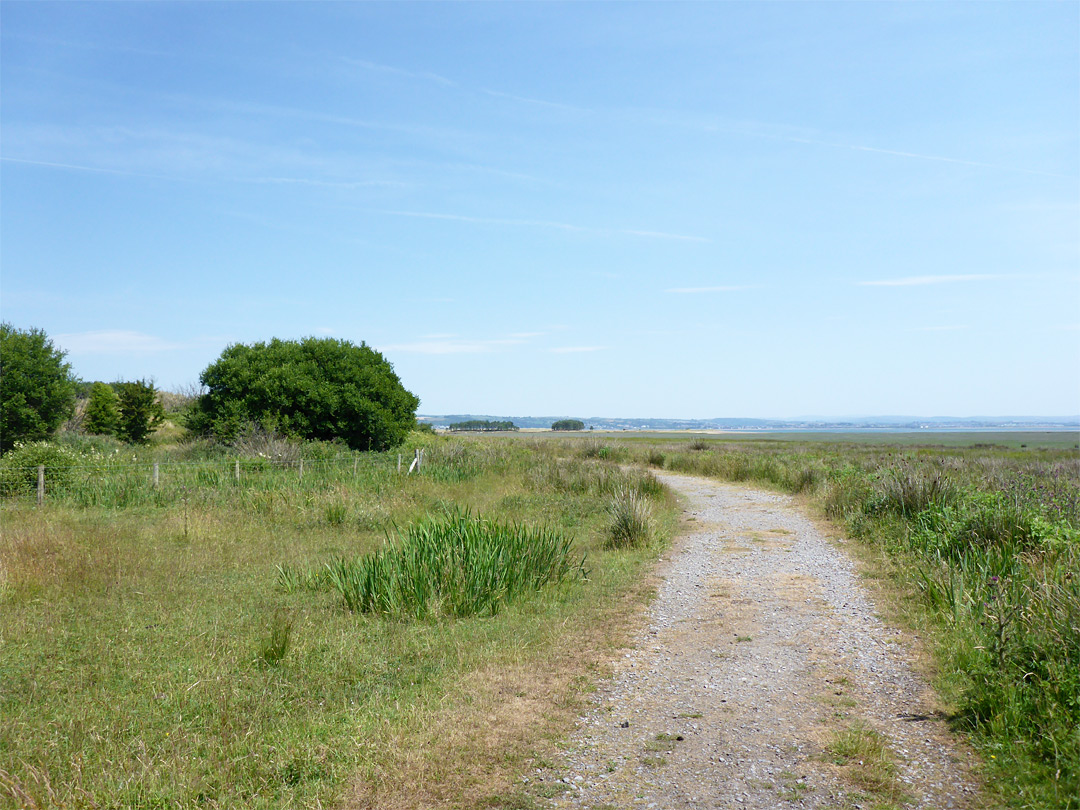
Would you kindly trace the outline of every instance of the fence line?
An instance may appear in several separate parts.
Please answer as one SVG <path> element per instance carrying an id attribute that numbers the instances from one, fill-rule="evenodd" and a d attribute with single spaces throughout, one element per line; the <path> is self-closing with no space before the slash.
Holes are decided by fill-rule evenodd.
<path id="1" fill-rule="evenodd" d="M 263 458 L 212 459 L 197 461 L 150 460 L 129 462 L 116 462 L 106 459 L 96 463 L 14 466 L 0 466 L 0 496 L 7 501 L 36 495 L 36 503 L 42 506 L 47 496 L 80 502 L 90 502 L 143 500 L 149 496 L 160 503 L 167 490 L 182 488 L 219 489 L 231 476 L 233 487 L 242 487 L 246 480 L 254 484 L 271 477 L 280 481 L 282 473 L 294 471 L 297 486 L 304 485 L 306 471 L 308 484 L 326 480 L 327 472 L 340 482 L 343 475 L 355 478 L 362 473 L 380 472 L 401 474 L 401 455 L 397 454 L 396 463 L 392 454 L 348 454 L 326 459 L 308 459 L 282 460 Z M 129 488 L 139 481 L 145 482 L 144 498 L 126 489 L 121 497 L 115 492 L 108 498 L 104 493 L 106 488 Z M 418 471 L 424 460 L 423 451 L 418 449 L 408 474 Z"/>

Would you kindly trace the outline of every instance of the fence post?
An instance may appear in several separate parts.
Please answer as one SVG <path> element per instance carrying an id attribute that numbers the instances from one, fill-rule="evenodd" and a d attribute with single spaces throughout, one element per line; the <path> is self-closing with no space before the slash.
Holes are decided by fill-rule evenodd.
<path id="1" fill-rule="evenodd" d="M 357 473 L 358 463 L 358 456 L 354 457 L 353 472 L 353 476 L 355 477 Z"/>
<path id="2" fill-rule="evenodd" d="M 399 453 L 397 457 L 397 471 L 400 475 L 401 469 L 402 459 L 402 455 Z"/>
<path id="3" fill-rule="evenodd" d="M 301 483 L 303 479 L 304 465 L 304 461 L 302 457 L 299 461 L 299 479 Z"/>
<path id="4" fill-rule="evenodd" d="M 37 505 L 39 506 L 43 505 L 45 493 L 45 465 L 38 465 L 37 471 L 38 475 L 37 480 Z"/>
<path id="5" fill-rule="evenodd" d="M 155 490 L 159 488 L 159 463 L 155 461 L 153 464 L 152 473 L 152 485 Z"/>
<path id="6" fill-rule="evenodd" d="M 234 477 L 236 482 L 239 483 L 240 479 L 240 461 L 237 459 L 234 464 Z"/>

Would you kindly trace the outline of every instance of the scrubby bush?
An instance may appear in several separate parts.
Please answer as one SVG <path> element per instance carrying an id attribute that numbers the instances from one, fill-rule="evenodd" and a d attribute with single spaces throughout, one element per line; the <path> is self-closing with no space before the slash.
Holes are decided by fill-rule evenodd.
<path id="1" fill-rule="evenodd" d="M 71 450 L 50 442 L 34 442 L 18 445 L 0 459 L 0 494 L 11 495 L 35 491 L 37 485 L 39 465 L 45 467 L 46 486 L 50 490 L 64 487 L 71 481 L 74 467 L 78 462 L 78 458 Z"/>

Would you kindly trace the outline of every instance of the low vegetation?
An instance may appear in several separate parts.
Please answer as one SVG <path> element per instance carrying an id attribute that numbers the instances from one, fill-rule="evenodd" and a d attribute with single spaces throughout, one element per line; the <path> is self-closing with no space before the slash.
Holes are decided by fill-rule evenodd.
<path id="1" fill-rule="evenodd" d="M 504 432 L 517 431 L 518 427 L 511 421 L 473 420 L 453 423 L 449 425 L 449 430 L 453 432 Z"/>
<path id="2" fill-rule="evenodd" d="M 397 452 L 356 453 L 336 444 L 291 441 L 256 431 L 233 447 L 198 439 L 178 445 L 128 445 L 107 437 L 74 437 L 13 451 L 0 460 L 7 493 L 0 505 L 0 805 L 150 808 L 326 806 L 340 801 L 390 808 L 405 797 L 424 806 L 475 807 L 514 790 L 513 779 L 539 766 L 545 737 L 566 731 L 589 666 L 624 628 L 628 593 L 643 598 L 640 573 L 659 547 L 611 549 L 608 503 L 616 492 L 631 491 L 652 503 L 654 538 L 671 528 L 673 511 L 663 488 L 648 473 L 560 457 L 558 447 L 413 434 L 406 447 L 424 446 L 424 463 L 416 473 L 399 472 Z M 47 453 L 49 486 L 40 509 L 26 471 Z"/>

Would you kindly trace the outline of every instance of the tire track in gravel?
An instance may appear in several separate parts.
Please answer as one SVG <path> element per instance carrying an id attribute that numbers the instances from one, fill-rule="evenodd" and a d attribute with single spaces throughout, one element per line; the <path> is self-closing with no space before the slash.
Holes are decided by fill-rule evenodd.
<path id="1" fill-rule="evenodd" d="M 975 807 L 976 788 L 963 753 L 938 717 L 933 693 L 914 672 L 900 635 L 881 624 L 851 562 L 786 496 L 685 476 L 657 474 L 685 499 L 691 530 L 678 538 L 661 566 L 658 595 L 647 611 L 645 628 L 625 656 L 615 662 L 613 677 L 601 684 L 593 706 L 569 744 L 557 784 L 546 786 L 555 808 L 854 808 L 874 805 L 865 788 L 852 781 L 851 769 L 831 763 L 825 749 L 836 731 L 859 719 L 886 739 L 897 768 L 897 806 L 938 809 Z"/>

